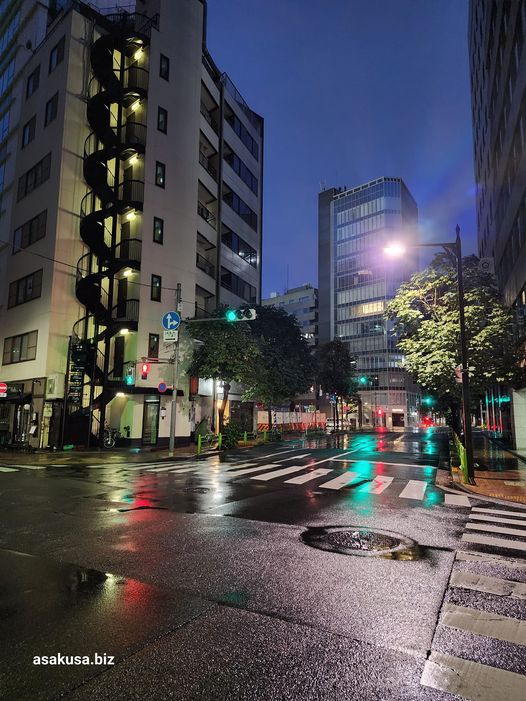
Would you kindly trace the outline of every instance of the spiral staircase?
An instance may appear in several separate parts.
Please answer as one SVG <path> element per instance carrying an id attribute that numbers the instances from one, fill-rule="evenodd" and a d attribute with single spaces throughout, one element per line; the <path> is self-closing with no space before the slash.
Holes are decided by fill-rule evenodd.
<path id="1" fill-rule="evenodd" d="M 148 89 L 148 70 L 138 65 L 136 58 L 149 45 L 151 28 L 156 22 L 156 17 L 150 18 L 143 15 L 123 13 L 104 17 L 104 33 L 91 45 L 90 59 L 93 76 L 89 84 L 86 115 L 91 131 L 84 143 L 83 174 L 89 190 L 82 200 L 80 214 L 80 236 L 89 251 L 78 260 L 76 274 L 76 295 L 87 313 L 73 325 L 73 341 L 84 342 L 92 348 L 94 361 L 86 370 L 85 386 L 91 386 L 91 411 L 89 404 L 68 413 L 69 440 L 75 442 L 73 434 L 87 435 L 89 426 L 94 441 L 102 439 L 106 407 L 123 385 L 122 364 L 118 376 L 111 367 L 112 338 L 122 330 L 136 331 L 138 327 L 139 299 L 116 297 L 116 276 L 125 269 L 140 270 L 142 241 L 138 238 L 124 238 L 122 223 L 130 213 L 143 212 L 144 181 L 135 177 L 138 165 L 123 167 L 146 152 L 146 123 L 138 120 L 132 106 L 146 100 Z"/>

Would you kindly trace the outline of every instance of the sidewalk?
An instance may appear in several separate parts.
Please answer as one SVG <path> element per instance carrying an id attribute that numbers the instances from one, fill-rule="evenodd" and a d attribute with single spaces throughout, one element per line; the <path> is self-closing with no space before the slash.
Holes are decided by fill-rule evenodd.
<path id="1" fill-rule="evenodd" d="M 492 439 L 479 432 L 475 432 L 473 437 L 474 447 L 474 460 L 478 466 L 475 470 L 475 485 L 467 485 L 462 482 L 460 470 L 453 469 L 452 473 L 453 483 L 458 484 L 463 489 L 475 494 L 506 500 L 512 502 L 526 504 L 526 459 L 521 457 L 517 454 L 504 448 Z"/>

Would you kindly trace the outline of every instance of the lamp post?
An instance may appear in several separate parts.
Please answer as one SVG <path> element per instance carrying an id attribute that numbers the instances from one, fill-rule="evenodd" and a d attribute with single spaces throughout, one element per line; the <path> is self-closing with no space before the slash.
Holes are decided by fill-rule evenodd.
<path id="1" fill-rule="evenodd" d="M 462 254 L 460 232 L 460 228 L 457 223 L 456 230 L 456 238 L 454 243 L 449 242 L 408 244 L 409 247 L 441 247 L 447 252 L 453 253 L 456 259 L 457 267 L 457 279 L 459 312 L 462 392 L 462 410 L 468 479 L 469 484 L 475 484 L 472 432 L 470 410 L 469 369 L 465 322 L 464 287 L 462 264 Z M 401 256 L 405 251 L 405 246 L 400 244 L 391 244 L 384 249 L 385 253 L 392 256 Z"/>

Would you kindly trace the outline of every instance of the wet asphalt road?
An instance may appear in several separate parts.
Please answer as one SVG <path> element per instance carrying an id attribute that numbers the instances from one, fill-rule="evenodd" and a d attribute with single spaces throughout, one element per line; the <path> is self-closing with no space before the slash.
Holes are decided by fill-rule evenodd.
<path id="1" fill-rule="evenodd" d="M 496 566 L 454 561 L 472 507 L 488 505 L 472 497 L 463 505 L 445 504 L 444 492 L 434 486 L 436 471 L 448 451 L 443 435 L 433 431 L 418 434 L 402 433 L 359 434 L 340 441 L 272 446 L 199 459 L 142 465 L 122 461 L 120 465 L 52 467 L 1 472 L 2 524 L 0 539 L 0 698 L 13 699 L 335 699 L 447 699 L 452 695 L 419 683 L 431 650 L 458 655 L 457 639 L 450 629 L 436 625 L 444 601 L 465 602 L 470 593 L 447 587 L 452 570 Z M 332 525 L 380 529 L 415 540 L 420 548 L 399 558 L 349 556 L 311 548 L 300 538 L 308 528 Z M 479 647 L 485 662 L 524 674 L 515 645 L 490 642 L 478 647 L 469 632 L 461 642 L 476 662 Z M 92 664 L 34 665 L 36 655 L 88 655 Z M 526 620 L 523 602 L 498 598 L 499 613 Z M 93 659 L 95 654 L 113 656 L 115 664 Z M 483 554 L 497 549 L 474 545 Z M 514 578 L 526 577 L 520 568 Z"/>

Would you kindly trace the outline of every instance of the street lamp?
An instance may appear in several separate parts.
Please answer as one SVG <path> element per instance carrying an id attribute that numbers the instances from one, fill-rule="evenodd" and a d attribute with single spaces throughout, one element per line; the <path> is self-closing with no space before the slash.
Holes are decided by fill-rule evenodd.
<path id="1" fill-rule="evenodd" d="M 467 466 L 468 484 L 475 484 L 472 434 L 470 412 L 469 368 L 465 324 L 464 289 L 460 229 L 457 223 L 456 230 L 456 238 L 454 243 L 428 243 L 408 244 L 409 247 L 441 247 L 447 252 L 451 252 L 455 256 L 457 264 L 457 279 L 459 306 L 460 335 L 461 349 L 461 372 L 462 386 L 463 420 Z M 404 254 L 406 247 L 400 243 L 391 243 L 383 249 L 386 254 L 393 257 L 398 257 Z"/>

